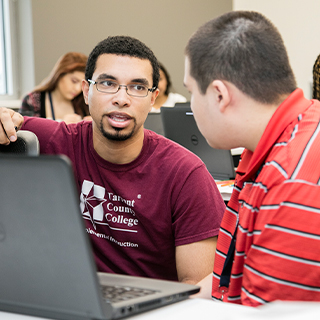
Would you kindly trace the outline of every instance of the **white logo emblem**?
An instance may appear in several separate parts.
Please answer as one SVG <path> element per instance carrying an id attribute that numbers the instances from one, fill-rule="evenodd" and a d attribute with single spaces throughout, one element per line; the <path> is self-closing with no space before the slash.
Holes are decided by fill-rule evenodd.
<path id="1" fill-rule="evenodd" d="M 95 222 L 99 222 L 103 221 L 104 212 L 102 207 L 104 202 L 106 202 L 105 198 L 105 188 L 96 185 L 92 182 L 84 180 L 82 186 L 82 191 L 80 197 L 80 206 L 83 216 L 88 217 L 90 220 L 94 228 L 96 229 L 96 225 Z M 92 212 L 92 215 L 89 213 Z M 91 210 L 88 209 L 91 208 Z"/>

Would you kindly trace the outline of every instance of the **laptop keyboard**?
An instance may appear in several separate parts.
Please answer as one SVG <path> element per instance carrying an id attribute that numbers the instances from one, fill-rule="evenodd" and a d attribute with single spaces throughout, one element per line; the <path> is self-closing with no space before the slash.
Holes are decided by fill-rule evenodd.
<path id="1" fill-rule="evenodd" d="M 144 289 L 131 287 L 117 286 L 101 286 L 102 292 L 104 299 L 108 302 L 114 302 L 112 303 L 124 301 L 135 298 L 142 297 L 148 295 L 153 294 L 158 291 L 148 289 Z"/>

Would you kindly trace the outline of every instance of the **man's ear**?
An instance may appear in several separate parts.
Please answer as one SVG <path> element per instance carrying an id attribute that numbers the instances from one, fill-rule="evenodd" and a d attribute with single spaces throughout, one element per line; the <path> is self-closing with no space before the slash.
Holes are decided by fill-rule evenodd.
<path id="1" fill-rule="evenodd" d="M 155 102 L 157 97 L 159 94 L 160 90 L 158 88 L 153 92 L 151 94 L 151 106 L 153 106 Z"/>
<path id="2" fill-rule="evenodd" d="M 86 80 L 82 80 L 82 88 L 84 99 L 86 104 L 88 105 L 88 96 L 89 88 L 89 84 Z"/>
<path id="3" fill-rule="evenodd" d="M 211 89 L 212 87 L 213 91 L 216 101 L 219 105 L 219 108 L 221 112 L 224 112 L 229 104 L 231 99 L 230 94 L 229 88 L 224 81 L 218 80 L 214 80 L 211 84 Z"/>

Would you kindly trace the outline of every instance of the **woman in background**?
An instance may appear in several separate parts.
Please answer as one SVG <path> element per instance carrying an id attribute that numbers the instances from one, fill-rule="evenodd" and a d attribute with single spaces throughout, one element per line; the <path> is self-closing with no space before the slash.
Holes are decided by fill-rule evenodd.
<path id="1" fill-rule="evenodd" d="M 172 85 L 169 73 L 167 71 L 164 66 L 160 63 L 159 62 L 160 68 L 160 77 L 158 86 L 159 92 L 159 94 L 151 110 L 151 112 L 160 112 L 160 109 L 162 106 L 167 107 L 174 107 L 175 103 L 177 103 L 186 102 L 187 100 L 185 97 L 177 93 L 174 93 L 170 92 L 171 86 Z"/>
<path id="2" fill-rule="evenodd" d="M 77 122 L 89 116 L 88 106 L 85 104 L 82 92 L 81 83 L 85 76 L 85 69 L 87 60 L 87 56 L 81 53 L 74 52 L 70 52 L 60 57 L 48 77 L 43 80 L 33 91 L 24 97 L 19 112 L 24 115 L 48 118 L 68 123 Z"/>

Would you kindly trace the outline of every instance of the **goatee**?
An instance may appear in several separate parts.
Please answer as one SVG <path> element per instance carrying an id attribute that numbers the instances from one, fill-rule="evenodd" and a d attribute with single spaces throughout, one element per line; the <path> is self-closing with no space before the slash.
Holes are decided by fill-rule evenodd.
<path id="1" fill-rule="evenodd" d="M 121 128 L 117 128 L 113 127 L 114 131 L 113 133 L 108 133 L 110 132 L 105 131 L 103 124 L 103 116 L 100 122 L 100 130 L 104 137 L 105 137 L 110 140 L 117 141 L 124 141 L 130 138 L 133 134 L 135 130 L 136 126 L 136 121 L 134 118 L 134 126 L 132 130 L 128 133 L 123 133 L 122 131 L 124 130 Z"/>

